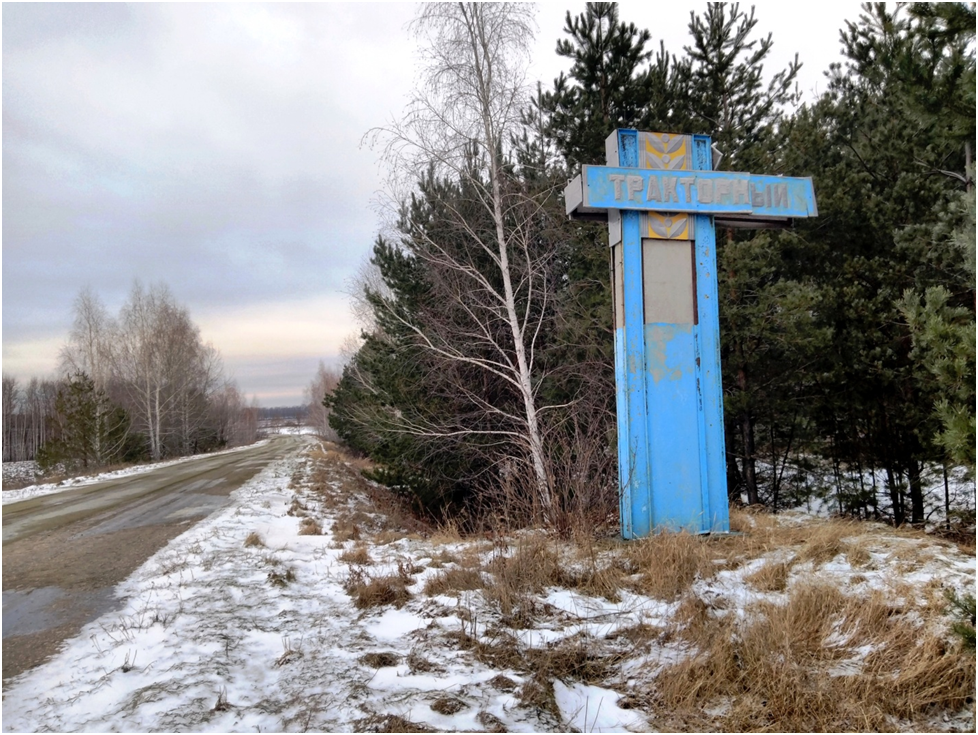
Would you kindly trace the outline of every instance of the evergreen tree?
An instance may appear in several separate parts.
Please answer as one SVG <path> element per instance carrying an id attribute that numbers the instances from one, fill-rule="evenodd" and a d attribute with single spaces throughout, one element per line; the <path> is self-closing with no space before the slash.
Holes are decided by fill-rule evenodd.
<path id="1" fill-rule="evenodd" d="M 687 94 L 689 66 L 668 53 L 662 43 L 656 56 L 646 49 L 652 34 L 620 20 L 617 3 L 587 3 L 585 12 L 574 18 L 568 10 L 563 31 L 571 38 L 558 39 L 556 53 L 572 62 L 567 76 L 562 72 L 554 82 L 553 90 L 543 95 L 537 105 L 546 120 L 546 133 L 554 142 L 570 169 L 583 164 L 604 164 L 604 140 L 614 129 L 631 127 L 666 131 L 683 129 L 685 125 L 680 102 Z"/>
<path id="2" fill-rule="evenodd" d="M 110 402 L 104 391 L 96 386 L 93 380 L 85 373 L 74 373 L 58 391 L 55 404 L 57 429 L 55 438 L 47 441 L 38 453 L 38 463 L 42 470 L 46 470 L 57 464 L 62 463 L 87 469 L 100 467 L 122 458 L 125 453 L 130 421 L 124 410 Z"/>
<path id="3" fill-rule="evenodd" d="M 453 396 L 440 388 L 441 374 L 414 342 L 414 334 L 407 325 L 424 325 L 424 307 L 433 300 L 423 262 L 380 237 L 375 244 L 372 262 L 378 267 L 387 290 L 386 295 L 368 290 L 366 297 L 374 315 L 375 329 L 363 335 L 364 343 L 344 370 L 338 386 L 323 402 L 330 410 L 329 423 L 350 447 L 372 458 L 379 465 L 372 477 L 402 492 L 422 512 L 438 514 L 453 504 L 462 503 L 474 493 L 471 479 L 485 469 L 459 437 L 440 437 L 410 430 L 406 427 L 439 425 L 441 417 L 456 415 Z"/>
<path id="4" fill-rule="evenodd" d="M 948 278 L 943 283 L 927 288 L 922 301 L 915 291 L 907 290 L 899 306 L 912 330 L 914 346 L 910 356 L 920 362 L 933 377 L 939 397 L 934 407 L 942 429 L 936 438 L 952 463 L 967 466 L 974 474 L 976 439 L 975 311 L 968 306 L 968 300 L 974 302 L 976 231 L 975 206 L 975 189 L 971 187 L 950 210 L 949 216 L 932 228 L 931 243 L 947 236 L 962 251 L 964 264 L 958 278 Z M 961 222 L 947 234 L 947 219 Z"/>
<path id="5" fill-rule="evenodd" d="M 827 443 L 823 452 L 832 459 L 841 491 L 848 469 L 861 479 L 866 469 L 882 469 L 886 477 L 887 508 L 872 508 L 899 523 L 924 521 L 924 465 L 941 457 L 935 444 L 934 403 L 940 398 L 924 367 L 911 358 L 911 334 L 898 306 L 908 287 L 923 293 L 961 267 L 962 254 L 945 242 L 918 236 L 934 226 L 956 196 L 963 178 L 941 175 L 940 171 L 965 171 L 967 150 L 973 146 L 973 117 L 967 146 L 942 117 L 922 113 L 917 89 L 905 69 L 928 26 L 878 5 L 868 6 L 858 22 L 849 24 L 842 37 L 847 65 L 833 67 L 829 90 L 815 106 L 803 109 L 796 118 L 786 155 L 791 172 L 813 174 L 821 213 L 816 222 L 799 224 L 799 234 L 813 244 L 807 270 L 820 285 L 819 321 L 833 331 L 832 345 L 817 368 L 820 391 L 812 406 L 812 419 Z M 841 510 L 867 513 L 876 501 L 875 487 L 839 495 Z M 960 35 L 946 56 L 973 60 L 966 35 Z"/>
<path id="6" fill-rule="evenodd" d="M 557 40 L 557 53 L 571 62 L 568 72 L 560 74 L 549 91 L 540 93 L 525 117 L 537 136 L 523 142 L 522 151 L 536 151 L 520 159 L 550 162 L 548 173 L 536 185 L 561 190 L 570 170 L 582 163 L 605 164 L 605 138 L 619 127 L 659 130 L 681 130 L 686 126 L 683 106 L 677 102 L 687 95 L 689 64 L 678 60 L 661 45 L 656 55 L 647 49 L 652 34 L 620 19 L 616 3 L 588 3 L 580 15 L 567 13 L 564 30 L 567 37 Z M 615 438 L 614 340 L 609 250 L 605 225 L 566 221 L 559 198 L 550 198 L 552 222 L 561 223 L 552 238 L 558 284 L 553 333 L 546 354 L 550 379 L 543 389 L 548 403 L 569 406 L 561 415 L 552 436 L 558 457 L 553 466 L 565 471 L 564 485 L 588 485 L 579 478 L 589 477 L 592 495 L 583 486 L 574 491 L 575 496 L 601 508 L 616 491 Z M 557 161 L 545 153 L 553 149 L 560 156 Z"/>
<path id="7" fill-rule="evenodd" d="M 510 325 L 500 299 L 504 286 L 494 253 L 476 245 L 475 239 L 492 237 L 495 223 L 480 199 L 485 184 L 476 168 L 458 181 L 426 173 L 401 215 L 399 244 L 378 238 L 373 258 L 385 285 L 385 293 L 367 292 L 375 328 L 346 370 L 338 388 L 328 400 L 331 426 L 352 446 L 365 452 L 382 466 L 375 477 L 404 491 L 423 509 L 437 513 L 447 505 L 481 503 L 498 491 L 501 474 L 515 475 L 517 485 L 527 481 L 518 458 L 526 456 L 520 437 L 524 397 L 513 382 Z M 515 304 L 529 325 L 547 318 L 548 280 L 546 262 L 552 260 L 550 240 L 531 231 L 545 227 L 547 220 L 519 181 L 511 179 L 510 215 L 523 222 L 526 249 L 512 264 Z M 533 364 L 535 386 L 546 396 L 546 361 L 540 354 Z M 533 355 L 543 348 L 551 329 L 538 328 L 533 335 Z M 520 201 L 527 205 L 536 215 L 517 214 Z"/>
<path id="8" fill-rule="evenodd" d="M 786 68 L 775 73 L 766 86 L 763 81 L 763 66 L 773 46 L 772 34 L 759 38 L 754 37 L 758 22 L 752 6 L 749 14 L 742 11 L 738 3 L 709 3 L 705 12 L 699 16 L 691 12 L 689 28 L 692 44 L 684 48 L 691 63 L 690 92 L 687 99 L 690 128 L 684 132 L 709 134 L 724 156 L 721 167 L 725 170 L 759 171 L 777 161 L 776 153 L 781 143 L 780 124 L 786 108 L 799 100 L 794 81 L 801 66 L 797 58 Z"/>

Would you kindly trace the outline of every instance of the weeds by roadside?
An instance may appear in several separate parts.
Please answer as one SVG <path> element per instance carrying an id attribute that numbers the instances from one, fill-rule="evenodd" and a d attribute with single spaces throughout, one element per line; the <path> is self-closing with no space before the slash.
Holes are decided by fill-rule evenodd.
<path id="1" fill-rule="evenodd" d="M 839 731 L 920 728 L 936 712 L 956 712 L 973 705 L 975 657 L 948 632 L 968 622 L 968 597 L 950 606 L 957 618 L 946 616 L 947 602 L 934 587 L 902 585 L 886 569 L 921 570 L 935 560 L 920 534 L 895 534 L 876 525 L 838 520 L 814 521 L 732 510 L 735 535 L 707 537 L 671 532 L 628 543 L 579 530 L 555 535 L 537 531 L 466 535 L 454 524 L 430 527 L 412 518 L 399 499 L 360 477 L 334 448 L 326 448 L 311 487 L 333 521 L 327 531 L 347 567 L 344 588 L 358 610 L 415 609 L 426 600 L 456 599 L 454 614 L 459 626 L 425 642 L 424 651 L 366 653 L 359 662 L 370 668 L 405 667 L 412 675 L 440 670 L 430 653 L 446 645 L 499 672 L 486 685 L 514 695 L 520 706 L 556 723 L 562 717 L 553 682 L 577 682 L 619 691 L 621 706 L 643 710 L 658 729 Z M 409 719 L 378 715 L 361 721 L 358 728 L 426 728 Z M 617 613 L 569 612 L 546 601 L 552 596 L 574 595 L 579 604 Z M 462 699 L 446 696 L 428 702 L 434 712 L 448 716 L 465 708 Z M 627 605 L 658 605 L 658 617 L 618 621 Z M 500 729 L 498 717 L 482 712 L 486 729 Z M 424 549 L 426 564 L 410 562 L 412 548 Z M 293 510 L 312 524 L 309 502 Z M 835 569 L 849 570 L 841 583 Z"/>

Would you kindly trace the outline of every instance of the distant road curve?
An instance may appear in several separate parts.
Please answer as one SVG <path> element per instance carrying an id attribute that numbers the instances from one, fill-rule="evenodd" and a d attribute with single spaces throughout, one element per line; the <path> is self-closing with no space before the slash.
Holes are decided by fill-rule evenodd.
<path id="1" fill-rule="evenodd" d="M 116 607 L 112 589 L 171 539 L 229 502 L 228 495 L 272 462 L 294 454 L 311 445 L 309 437 L 281 435 L 253 448 L 210 456 L 4 505 L 2 510 L 3 578 L 3 680 L 41 663 L 67 638 L 76 635 L 85 623 Z"/>

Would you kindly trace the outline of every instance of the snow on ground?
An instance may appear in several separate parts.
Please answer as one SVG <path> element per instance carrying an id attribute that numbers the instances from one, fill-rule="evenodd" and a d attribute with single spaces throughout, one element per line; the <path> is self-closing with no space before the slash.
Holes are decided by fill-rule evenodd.
<path id="1" fill-rule="evenodd" d="M 304 425 L 298 426 L 288 426 L 272 427 L 265 429 L 265 432 L 270 434 L 299 435 L 308 435 L 313 436 L 317 435 L 317 430 L 315 427 Z"/>
<path id="2" fill-rule="evenodd" d="M 34 460 L 28 460 L 30 461 L 2 462 L 2 479 L 4 486 L 10 483 L 23 484 L 29 484 L 35 481 L 39 473 L 38 465 Z"/>
<path id="3" fill-rule="evenodd" d="M 660 629 L 674 619 L 679 605 L 624 591 L 617 602 L 558 587 L 547 590 L 535 603 L 541 612 L 525 626 L 505 624 L 476 589 L 452 595 L 422 594 L 425 584 L 447 568 L 438 560 L 447 555 L 480 554 L 485 560 L 500 559 L 498 543 L 439 542 L 412 536 L 373 541 L 369 576 L 410 574 L 412 597 L 402 606 L 386 605 L 357 609 L 349 592 L 352 567 L 348 557 L 358 544 L 340 537 L 336 505 L 328 505 L 308 487 L 315 460 L 308 453 L 272 464 L 232 495 L 232 504 L 172 541 L 116 589 L 124 607 L 91 623 L 52 660 L 12 681 L 3 692 L 3 731 L 349 731 L 383 727 L 396 732 L 409 723 L 442 730 L 531 732 L 535 731 L 648 732 L 654 723 L 618 693 L 691 654 L 687 644 L 669 636 L 632 649 L 615 676 L 616 690 L 565 678 L 553 681 L 552 708 L 527 706 L 524 696 L 530 676 L 451 642 L 463 639 L 486 646 L 511 639 L 525 649 L 552 650 L 556 643 L 578 641 L 613 645 L 641 626 Z M 777 549 L 762 558 L 695 583 L 696 595 L 732 615 L 759 599 L 784 597 L 787 593 L 754 591 L 743 580 L 783 551 Z M 894 571 L 888 555 L 869 548 L 879 565 L 854 569 L 842 554 L 817 568 L 810 562 L 797 563 L 790 574 L 814 576 L 842 587 L 885 588 Z M 915 558 L 903 572 L 974 592 L 975 560 L 944 545 L 928 557 Z M 302 519 L 297 507 L 322 520 L 323 535 L 299 535 Z M 329 479 L 334 491 L 349 492 L 339 479 Z M 805 523 L 801 515 L 786 522 Z"/>
<path id="4" fill-rule="evenodd" d="M 18 502 L 32 498 L 56 493 L 109 480 L 132 476 L 151 471 L 161 467 L 179 464 L 203 458 L 242 451 L 266 444 L 268 440 L 263 440 L 257 443 L 202 455 L 195 455 L 153 463 L 135 465 L 121 469 L 90 475 L 69 478 L 56 483 L 37 484 L 21 488 L 2 491 L 2 505 Z M 36 465 L 32 462 L 27 463 L 3 463 L 5 477 L 7 464 Z"/>

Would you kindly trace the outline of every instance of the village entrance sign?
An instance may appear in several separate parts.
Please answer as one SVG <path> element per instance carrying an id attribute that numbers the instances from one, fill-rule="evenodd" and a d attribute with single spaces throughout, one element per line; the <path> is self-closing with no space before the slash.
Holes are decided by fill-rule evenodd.
<path id="1" fill-rule="evenodd" d="M 811 179 L 715 171 L 710 136 L 662 134 L 619 129 L 606 140 L 606 166 L 587 166 L 565 189 L 566 208 L 571 217 L 608 221 L 613 270 L 619 474 L 622 533 L 625 538 L 643 537 L 655 530 L 686 530 L 694 533 L 729 532 L 719 341 L 715 227 L 785 227 L 791 219 L 818 215 Z"/>

